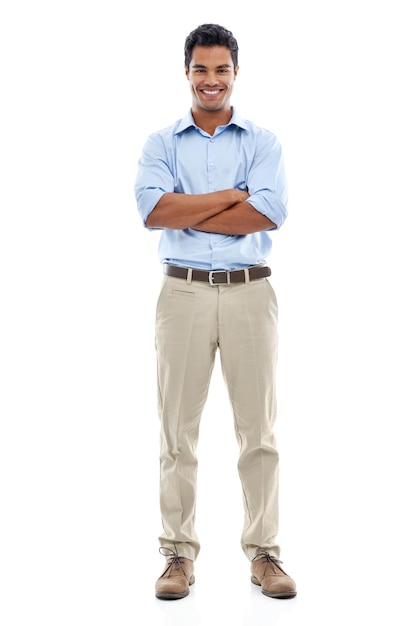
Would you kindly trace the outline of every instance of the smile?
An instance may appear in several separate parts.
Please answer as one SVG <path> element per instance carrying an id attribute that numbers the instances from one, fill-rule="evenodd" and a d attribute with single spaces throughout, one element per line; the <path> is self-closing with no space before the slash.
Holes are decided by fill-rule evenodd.
<path id="1" fill-rule="evenodd" d="M 220 90 L 203 90 L 201 91 L 207 95 L 216 95 L 220 93 L 222 91 Z"/>

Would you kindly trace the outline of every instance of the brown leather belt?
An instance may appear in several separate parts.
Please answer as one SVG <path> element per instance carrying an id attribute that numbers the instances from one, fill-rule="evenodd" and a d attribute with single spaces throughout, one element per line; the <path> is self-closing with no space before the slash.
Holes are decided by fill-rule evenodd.
<path id="1" fill-rule="evenodd" d="M 163 264 L 163 270 L 164 274 L 177 278 L 194 280 L 208 283 L 213 286 L 222 284 L 241 283 L 267 277 L 271 275 L 271 269 L 267 266 L 252 266 L 247 269 L 247 273 L 245 269 L 229 271 L 223 270 L 216 270 L 208 271 L 196 269 L 190 269 L 183 267 L 167 264 Z"/>

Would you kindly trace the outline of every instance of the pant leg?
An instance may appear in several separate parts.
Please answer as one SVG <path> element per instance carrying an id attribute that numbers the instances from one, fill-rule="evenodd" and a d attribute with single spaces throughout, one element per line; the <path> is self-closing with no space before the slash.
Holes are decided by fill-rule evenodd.
<path id="1" fill-rule="evenodd" d="M 234 413 L 235 428 L 240 450 L 238 468 L 243 490 L 244 506 L 244 524 L 241 542 L 245 554 L 252 560 L 260 547 L 279 557 L 279 547 L 275 540 L 278 530 L 278 453 L 273 429 L 276 417 L 277 314 L 277 302 L 272 286 L 266 278 L 237 286 L 229 286 L 222 289 L 220 301 L 220 320 L 219 343 L 222 367 Z"/>
<path id="2" fill-rule="evenodd" d="M 170 277 L 165 277 L 157 305 L 156 328 L 156 338 L 159 410 L 161 430 L 160 477 L 160 503 L 163 531 L 159 538 L 161 546 L 172 548 L 175 542 L 179 555 L 195 560 L 200 550 L 200 546 L 195 528 L 197 462 L 196 452 L 201 414 L 206 400 L 217 347 L 217 290 L 198 283 L 187 284 L 186 281 Z"/>

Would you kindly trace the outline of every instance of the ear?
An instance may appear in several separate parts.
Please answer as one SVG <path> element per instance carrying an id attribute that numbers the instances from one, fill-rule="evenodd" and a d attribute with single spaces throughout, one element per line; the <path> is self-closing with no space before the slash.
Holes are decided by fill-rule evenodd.
<path id="1" fill-rule="evenodd" d="M 188 67 L 185 66 L 185 74 L 188 80 L 189 80 L 189 71 Z"/>
<path id="2" fill-rule="evenodd" d="M 239 68 L 238 64 L 234 69 L 234 77 L 236 80 L 238 72 Z"/>

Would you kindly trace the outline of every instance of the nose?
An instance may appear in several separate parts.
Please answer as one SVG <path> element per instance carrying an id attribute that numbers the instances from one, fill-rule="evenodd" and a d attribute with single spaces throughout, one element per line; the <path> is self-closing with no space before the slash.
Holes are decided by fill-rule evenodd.
<path id="1" fill-rule="evenodd" d="M 212 86 L 216 84 L 217 82 L 217 78 L 215 73 L 208 73 L 206 76 L 206 81 L 208 85 Z"/>

